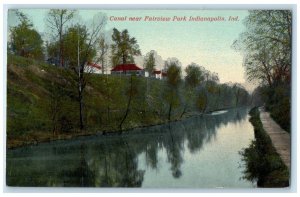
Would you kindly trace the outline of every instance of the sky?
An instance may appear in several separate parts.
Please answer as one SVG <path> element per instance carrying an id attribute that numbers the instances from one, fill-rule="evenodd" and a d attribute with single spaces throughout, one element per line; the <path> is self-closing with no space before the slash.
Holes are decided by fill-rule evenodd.
<path id="1" fill-rule="evenodd" d="M 209 71 L 219 73 L 220 83 L 235 82 L 244 84 L 246 82 L 243 65 L 243 55 L 231 48 L 232 44 L 245 29 L 243 24 L 243 20 L 248 14 L 248 10 L 78 10 L 79 18 L 84 21 L 90 21 L 94 15 L 100 12 L 106 14 L 108 20 L 104 30 L 110 32 L 114 28 L 120 30 L 127 29 L 130 35 L 136 38 L 143 56 L 150 51 L 154 50 L 165 60 L 169 58 L 176 57 L 182 64 L 183 69 L 189 64 L 193 62 L 205 67 Z M 47 30 L 45 19 L 48 10 L 44 9 L 21 9 L 21 11 L 28 15 L 29 19 L 33 22 L 35 29 L 44 34 Z M 189 17 L 212 17 L 222 19 L 219 21 L 189 21 Z M 144 21 L 145 17 L 170 17 L 170 21 Z M 9 12 L 8 17 L 8 25 L 12 26 L 18 23 L 16 17 Z M 141 21 L 129 21 L 130 17 L 141 17 Z M 114 21 L 118 17 L 126 17 L 126 21 Z M 186 17 L 184 21 L 177 21 L 181 17 Z M 139 59 L 136 63 L 140 66 L 142 63 Z M 229 17 L 236 19 L 231 21 Z"/>

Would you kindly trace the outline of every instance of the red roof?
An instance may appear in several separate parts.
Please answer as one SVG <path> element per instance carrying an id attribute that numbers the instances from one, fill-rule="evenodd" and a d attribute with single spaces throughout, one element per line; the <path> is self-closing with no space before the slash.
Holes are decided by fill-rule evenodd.
<path id="1" fill-rule="evenodd" d="M 116 66 L 110 71 L 130 71 L 143 70 L 134 64 L 121 64 Z"/>
<path id="2" fill-rule="evenodd" d="M 153 74 L 161 74 L 161 71 L 159 70 L 154 69 Z"/>
<path id="3" fill-rule="evenodd" d="M 90 63 L 86 64 L 91 67 L 98 68 L 96 69 L 101 69 L 101 66 L 95 63 L 88 62 Z"/>

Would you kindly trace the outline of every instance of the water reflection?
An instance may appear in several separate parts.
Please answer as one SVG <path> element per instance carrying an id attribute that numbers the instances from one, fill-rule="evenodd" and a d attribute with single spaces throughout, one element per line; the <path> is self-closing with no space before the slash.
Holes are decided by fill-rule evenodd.
<path id="1" fill-rule="evenodd" d="M 169 172 L 174 179 L 180 179 L 184 174 L 182 167 L 189 164 L 189 159 L 185 157 L 187 151 L 191 154 L 196 156 L 200 154 L 203 147 L 216 139 L 219 128 L 225 127 L 230 123 L 240 124 L 238 123 L 246 119 L 248 110 L 244 108 L 231 110 L 226 113 L 212 115 L 196 116 L 184 120 L 163 125 L 139 129 L 135 129 L 121 136 L 112 136 L 84 137 L 71 141 L 59 141 L 21 148 L 7 151 L 7 185 L 12 186 L 62 186 L 93 187 L 141 187 L 144 180 L 145 172 L 152 170 L 157 170 L 157 174 L 165 161 L 170 165 Z M 165 152 L 166 156 L 162 162 L 158 155 L 159 152 Z M 143 163 L 139 161 L 139 156 L 143 154 L 145 155 Z"/>

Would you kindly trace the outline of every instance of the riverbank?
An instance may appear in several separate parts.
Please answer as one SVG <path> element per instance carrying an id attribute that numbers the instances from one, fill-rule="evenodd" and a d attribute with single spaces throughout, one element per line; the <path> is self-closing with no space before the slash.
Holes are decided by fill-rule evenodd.
<path id="1" fill-rule="evenodd" d="M 290 175 L 288 167 L 284 163 L 280 156 L 276 151 L 268 134 L 265 130 L 260 117 L 260 113 L 258 108 L 253 108 L 249 113 L 251 117 L 250 121 L 254 127 L 255 139 L 251 144 L 249 148 L 246 148 L 241 154 L 243 155 L 243 159 L 246 163 L 246 167 L 245 174 L 244 178 L 252 181 L 256 180 L 258 187 L 289 187 L 289 179 Z"/>
<path id="2" fill-rule="evenodd" d="M 75 136 L 90 135 L 106 133 L 129 129 L 166 123 L 169 120 L 178 120 L 189 111 L 203 111 L 208 112 L 223 108 L 248 105 L 250 97 L 246 90 L 233 84 L 222 84 L 208 79 L 199 84 L 197 88 L 190 87 L 186 81 L 182 80 L 175 91 L 168 81 L 145 77 L 132 77 L 126 76 L 85 73 L 86 83 L 83 93 L 83 108 L 79 107 L 79 96 L 74 73 L 71 69 L 60 68 L 30 59 L 8 54 L 7 67 L 7 119 L 6 127 L 7 147 L 14 147 L 61 139 L 69 139 Z"/>
<path id="3" fill-rule="evenodd" d="M 102 136 L 111 135 L 121 135 L 129 132 L 130 130 L 148 127 L 156 126 L 173 122 L 175 122 L 190 118 L 195 116 L 204 115 L 204 114 L 197 112 L 189 112 L 180 118 L 170 121 L 162 121 L 155 124 L 150 124 L 127 128 L 121 131 L 117 130 L 113 130 L 93 131 L 89 131 L 85 130 L 76 132 L 68 133 L 61 133 L 56 135 L 52 135 L 47 132 L 48 133 L 42 132 L 32 132 L 30 135 L 26 136 L 20 136 L 19 138 L 11 139 L 6 141 L 6 146 L 8 149 L 12 149 L 27 146 L 33 145 L 37 145 L 41 143 L 51 142 L 59 140 L 70 140 L 75 139 L 79 137 L 86 136 L 95 136 L 104 135 Z M 208 115 L 212 112 L 207 112 L 209 113 L 204 113 Z M 218 111 L 220 110 L 215 110 Z"/>

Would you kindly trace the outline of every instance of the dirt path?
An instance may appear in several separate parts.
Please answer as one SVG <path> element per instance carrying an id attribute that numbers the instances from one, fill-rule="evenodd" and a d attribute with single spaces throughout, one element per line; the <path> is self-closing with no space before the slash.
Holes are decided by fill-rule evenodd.
<path id="1" fill-rule="evenodd" d="M 269 113 L 264 110 L 265 109 L 260 108 L 260 118 L 262 123 L 265 130 L 269 135 L 272 141 L 273 145 L 285 164 L 290 170 L 291 156 L 291 143 L 290 134 L 285 131 L 271 118 Z"/>

